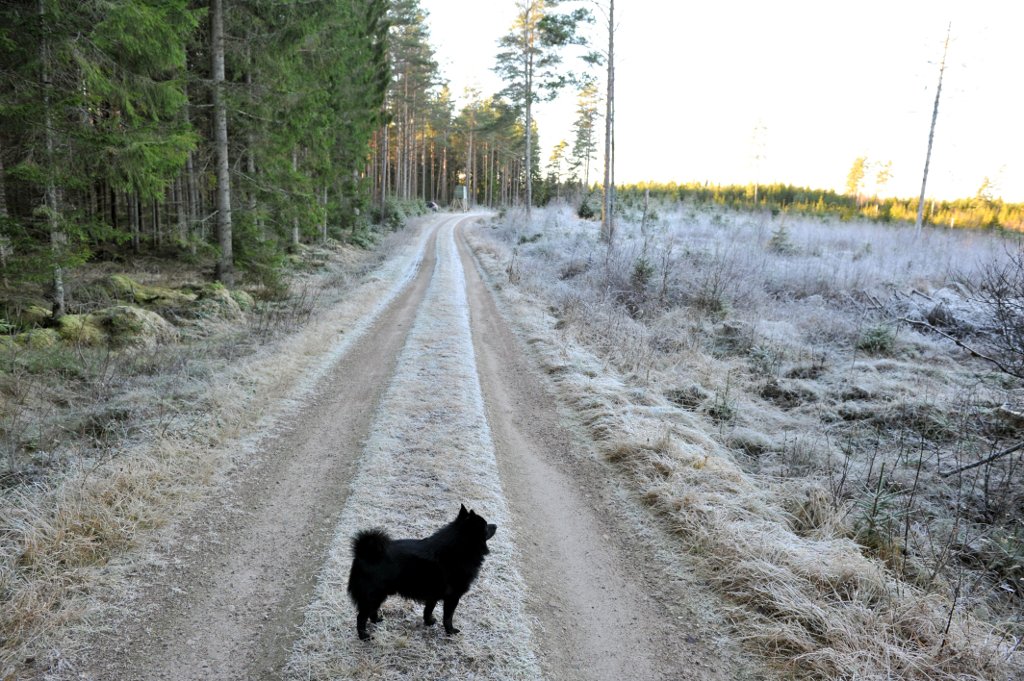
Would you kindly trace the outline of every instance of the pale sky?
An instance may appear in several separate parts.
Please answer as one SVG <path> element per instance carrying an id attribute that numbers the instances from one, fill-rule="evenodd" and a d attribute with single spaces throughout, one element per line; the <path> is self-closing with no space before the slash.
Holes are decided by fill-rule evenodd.
<path id="1" fill-rule="evenodd" d="M 703 181 L 744 184 L 756 179 L 842 190 L 854 158 L 864 155 L 871 162 L 892 162 L 893 177 L 884 193 L 910 197 L 919 193 L 946 25 L 953 24 L 928 183 L 928 196 L 942 198 L 973 197 L 987 175 L 1005 200 L 1024 200 L 1024 0 L 858 0 L 780 0 L 774 2 L 619 0 L 616 6 L 616 179 L 621 183 L 645 180 Z M 470 86 L 489 96 L 503 87 L 492 71 L 499 38 L 509 30 L 516 13 L 514 0 L 422 0 L 441 71 L 457 96 Z M 541 106 L 537 114 L 544 166 L 555 142 L 571 138 L 575 93 L 567 88 L 556 103 Z"/>

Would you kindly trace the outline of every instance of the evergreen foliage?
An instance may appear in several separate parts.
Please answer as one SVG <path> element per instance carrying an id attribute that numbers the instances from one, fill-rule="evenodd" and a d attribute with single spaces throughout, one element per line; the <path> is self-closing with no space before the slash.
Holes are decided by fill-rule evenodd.
<path id="1" fill-rule="evenodd" d="M 208 261 L 216 256 L 213 162 L 215 147 L 211 109 L 210 11 L 201 3 L 177 0 L 21 0 L 0 5 L 0 267 L 7 300 L 27 285 L 48 289 L 56 317 L 65 312 L 65 285 L 73 292 L 75 267 L 90 260 L 155 255 Z M 222 0 L 225 35 L 223 96 L 227 120 L 234 264 L 257 281 L 282 264 L 285 249 L 303 240 L 355 239 L 369 228 L 371 140 L 385 118 L 384 98 L 391 81 L 389 0 Z"/>

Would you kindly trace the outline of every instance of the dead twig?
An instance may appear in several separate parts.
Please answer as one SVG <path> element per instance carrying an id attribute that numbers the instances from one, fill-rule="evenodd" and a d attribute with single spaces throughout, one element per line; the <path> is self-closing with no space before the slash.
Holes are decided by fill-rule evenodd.
<path id="1" fill-rule="evenodd" d="M 905 317 L 898 320 L 912 325 L 923 327 L 953 342 L 958 346 L 962 348 L 972 355 L 988 362 L 995 366 L 1001 371 L 1011 376 L 1019 378 L 1024 378 L 1021 373 L 997 359 L 985 354 L 955 337 L 942 331 L 926 321 L 916 320 Z"/>
<path id="2" fill-rule="evenodd" d="M 982 460 L 945 472 L 940 472 L 940 477 L 944 478 L 976 468 L 1018 451 L 1024 448 L 1024 440 L 1011 447 L 996 453 Z"/>

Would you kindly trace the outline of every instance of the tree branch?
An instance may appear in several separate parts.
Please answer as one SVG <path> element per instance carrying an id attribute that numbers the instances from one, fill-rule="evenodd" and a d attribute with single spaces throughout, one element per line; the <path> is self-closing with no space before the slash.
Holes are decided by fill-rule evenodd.
<path id="1" fill-rule="evenodd" d="M 915 320 L 904 317 L 898 320 L 912 325 L 924 327 L 937 334 L 953 342 L 958 346 L 964 349 L 974 356 L 989 362 L 995 366 L 1001 371 L 1011 376 L 1018 378 L 1024 378 L 1021 371 L 1012 368 L 995 358 L 981 352 L 957 338 L 940 330 L 926 321 Z"/>
<path id="2" fill-rule="evenodd" d="M 964 472 L 984 465 L 1020 450 L 1024 448 L 1024 440 L 1011 447 L 996 453 L 982 460 L 963 466 L 957 468 L 950 471 L 939 473 L 940 477 L 944 478 Z"/>

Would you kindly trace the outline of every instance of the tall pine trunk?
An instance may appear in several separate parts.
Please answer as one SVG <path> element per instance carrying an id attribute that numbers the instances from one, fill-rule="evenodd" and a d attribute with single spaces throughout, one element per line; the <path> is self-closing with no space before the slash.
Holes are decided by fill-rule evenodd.
<path id="1" fill-rule="evenodd" d="M 0 140 L 0 279 L 4 288 L 9 288 L 8 269 L 8 260 L 11 244 L 10 239 L 6 232 L 6 223 L 9 217 L 6 198 L 6 193 L 5 168 L 3 162 L 3 155 L 2 140 Z"/>
<path id="2" fill-rule="evenodd" d="M 232 236 L 231 195 L 229 168 L 227 114 L 223 90 L 225 77 L 224 28 L 224 15 L 223 0 L 210 0 L 214 130 L 217 186 L 216 196 L 217 212 L 217 229 L 220 252 L 215 275 L 217 280 L 229 286 L 233 285 L 234 279 Z"/>
<path id="3" fill-rule="evenodd" d="M 609 0 L 608 31 L 608 56 L 605 132 L 603 199 L 602 206 L 602 239 L 610 244 L 614 239 L 614 149 L 613 145 L 614 123 L 614 0 Z"/>
<path id="4" fill-rule="evenodd" d="M 384 222 L 390 177 L 389 137 L 390 137 L 388 126 L 385 125 L 382 130 L 382 139 L 381 172 L 380 213 L 382 222 Z"/>
<path id="5" fill-rule="evenodd" d="M 525 37 L 526 48 L 525 53 L 525 185 L 526 210 L 528 219 L 532 209 L 532 115 L 533 85 L 533 69 L 534 65 L 533 50 L 535 35 L 531 14 L 535 10 L 532 2 L 528 7 L 524 29 L 527 33 Z"/>
<path id="6" fill-rule="evenodd" d="M 51 290 L 53 316 L 58 319 L 66 313 L 63 259 L 67 239 L 61 227 L 59 217 L 59 195 L 54 176 L 55 170 L 55 146 L 52 115 L 52 84 L 51 80 L 50 47 L 44 18 L 40 42 L 40 75 L 43 98 L 43 120 L 46 169 L 45 168 L 44 207 L 49 230 L 51 251 L 53 259 Z M 39 0 L 37 7 L 40 17 L 45 17 L 46 10 L 44 0 Z"/>
<path id="7" fill-rule="evenodd" d="M 141 241 L 140 237 L 141 225 L 139 202 L 138 197 L 133 194 L 126 194 L 126 198 L 129 211 L 129 221 L 132 247 L 134 253 L 138 254 L 140 251 L 140 245 Z"/>
<path id="8" fill-rule="evenodd" d="M 298 215 L 293 217 L 292 234 L 292 238 L 291 242 L 294 249 L 297 249 L 300 243 L 300 228 Z M 293 147 L 292 152 L 292 170 L 294 174 L 297 174 L 298 168 L 298 151 L 297 147 Z"/>
<path id="9" fill-rule="evenodd" d="M 177 227 L 177 239 L 180 246 L 184 246 L 188 241 L 188 227 L 187 204 L 185 188 L 185 182 L 180 173 L 172 185 L 173 189 L 173 200 L 175 207 L 175 211 Z"/>

